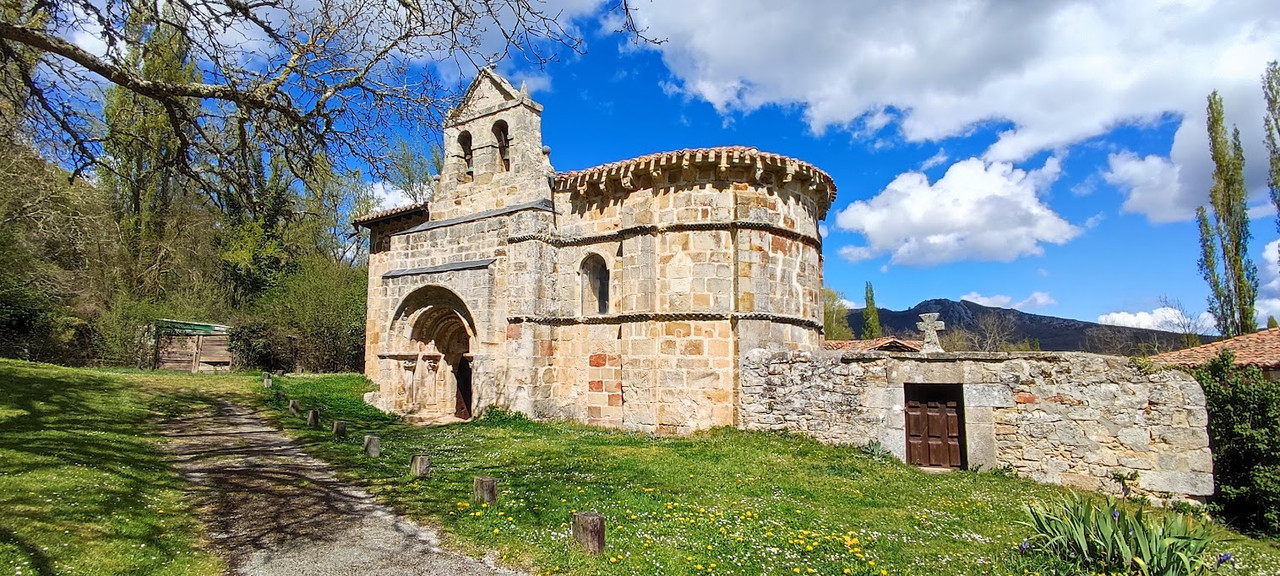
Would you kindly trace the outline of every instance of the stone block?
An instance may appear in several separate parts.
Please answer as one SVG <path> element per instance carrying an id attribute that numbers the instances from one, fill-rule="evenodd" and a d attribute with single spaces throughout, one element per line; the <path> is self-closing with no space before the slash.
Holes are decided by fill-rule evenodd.
<path id="1" fill-rule="evenodd" d="M 376 458 L 380 456 L 380 439 L 378 436 L 370 435 L 365 435 L 363 441 L 363 449 L 366 455 L 373 458 Z"/>
<path id="2" fill-rule="evenodd" d="M 1168 492 L 1176 494 L 1195 496 L 1205 496 L 1213 494 L 1214 485 L 1212 473 L 1205 473 L 1182 471 L 1144 471 L 1139 474 L 1138 486 L 1145 490 L 1156 492 Z"/>

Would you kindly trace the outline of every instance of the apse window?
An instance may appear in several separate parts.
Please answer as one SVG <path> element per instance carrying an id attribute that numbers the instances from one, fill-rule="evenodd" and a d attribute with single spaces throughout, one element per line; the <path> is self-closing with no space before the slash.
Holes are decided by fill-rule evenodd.
<path id="1" fill-rule="evenodd" d="M 610 273 L 603 258 L 595 254 L 591 254 L 583 261 L 581 269 L 582 287 L 582 309 L 583 315 L 604 315 L 609 313 L 609 293 Z"/>
<path id="2" fill-rule="evenodd" d="M 499 120 L 494 125 L 492 129 L 498 152 L 498 167 L 499 171 L 510 171 L 511 167 L 510 150 L 510 140 L 508 130 L 508 126 L 505 121 Z"/>

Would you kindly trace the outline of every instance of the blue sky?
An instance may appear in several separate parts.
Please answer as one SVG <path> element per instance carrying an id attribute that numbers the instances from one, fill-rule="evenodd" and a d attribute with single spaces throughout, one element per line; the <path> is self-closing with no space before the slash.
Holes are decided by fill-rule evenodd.
<path id="1" fill-rule="evenodd" d="M 1210 171 L 1204 125 L 1205 96 L 1215 88 L 1223 93 L 1229 121 L 1240 125 L 1248 162 L 1247 178 L 1257 209 L 1251 251 L 1261 279 L 1259 312 L 1280 315 L 1280 269 L 1275 214 L 1266 199 L 1261 78 L 1267 62 L 1280 58 L 1280 4 L 1272 2 L 920 2 L 908 8 L 878 2 L 728 0 L 635 2 L 637 22 L 665 44 L 636 47 L 611 32 L 617 24 L 591 0 L 566 1 L 566 13 L 588 40 L 586 55 L 568 54 L 539 70 L 501 62 L 498 70 L 528 85 L 544 108 L 543 133 L 557 170 L 572 170 L 658 151 L 718 145 L 747 145 L 808 161 L 832 174 L 840 193 L 825 221 L 825 282 L 860 305 L 864 282 L 873 282 L 879 306 L 898 310 L 930 298 L 968 299 L 1043 314 L 1132 325 L 1156 326 L 1161 296 L 1180 301 L 1194 316 L 1204 311 L 1207 291 L 1196 267 L 1198 244 L 1193 208 L 1207 201 Z"/>

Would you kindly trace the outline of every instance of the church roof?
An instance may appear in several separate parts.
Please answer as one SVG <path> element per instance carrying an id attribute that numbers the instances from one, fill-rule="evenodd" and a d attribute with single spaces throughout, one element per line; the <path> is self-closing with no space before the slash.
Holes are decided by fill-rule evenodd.
<path id="1" fill-rule="evenodd" d="M 756 147 L 734 146 L 688 149 L 650 154 L 630 159 L 599 165 L 581 170 L 559 173 L 556 177 L 556 189 L 562 189 L 573 185 L 602 180 L 611 176 L 622 176 L 636 170 L 647 171 L 674 166 L 682 166 L 688 163 L 713 164 L 724 166 L 740 166 L 783 167 L 788 174 L 798 174 L 814 182 L 818 187 L 827 190 L 829 201 L 834 202 L 837 188 L 829 174 L 811 164 L 778 154 L 759 151 Z"/>
<path id="2" fill-rule="evenodd" d="M 1217 357 L 1224 350 L 1230 350 L 1234 353 L 1236 365 L 1250 365 L 1265 368 L 1280 367 L 1280 328 L 1272 328 L 1203 345 L 1165 353 L 1154 356 L 1150 359 L 1157 364 L 1185 367 L 1193 367 L 1202 365 Z"/>
<path id="3" fill-rule="evenodd" d="M 419 202 L 380 211 L 369 213 L 356 218 L 352 222 L 352 226 L 362 226 L 367 227 L 374 222 L 401 215 L 408 214 L 418 211 L 424 211 L 428 209 L 428 202 Z"/>
<path id="4" fill-rule="evenodd" d="M 829 340 L 824 342 L 824 350 L 859 351 L 919 352 L 923 346 L 923 341 L 907 340 L 902 340 L 892 336 L 887 336 L 868 340 L 851 340 L 835 341 Z"/>

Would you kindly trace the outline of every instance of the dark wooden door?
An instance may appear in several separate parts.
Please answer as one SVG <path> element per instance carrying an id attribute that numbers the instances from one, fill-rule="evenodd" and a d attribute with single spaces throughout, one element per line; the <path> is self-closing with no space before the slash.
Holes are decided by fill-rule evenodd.
<path id="1" fill-rule="evenodd" d="M 924 389 L 908 395 L 905 407 L 906 416 L 907 460 L 912 465 L 958 469 L 964 466 L 963 415 L 961 399 L 946 397 L 956 395 L 950 392 Z"/>
<path id="2" fill-rule="evenodd" d="M 457 390 L 455 412 L 455 417 L 466 420 L 472 418 L 472 372 L 470 359 L 464 356 L 460 360 L 456 372 Z"/>

